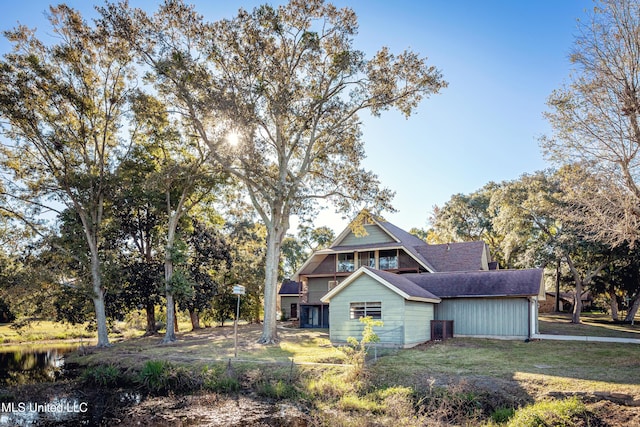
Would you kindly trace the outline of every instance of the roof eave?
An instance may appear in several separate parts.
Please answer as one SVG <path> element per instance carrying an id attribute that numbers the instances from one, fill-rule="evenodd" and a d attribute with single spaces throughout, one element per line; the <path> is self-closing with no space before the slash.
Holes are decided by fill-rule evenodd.
<path id="1" fill-rule="evenodd" d="M 413 301 L 431 303 L 440 303 L 441 301 L 441 299 L 440 298 L 436 299 L 431 298 L 415 297 L 410 297 L 406 300 Z"/>

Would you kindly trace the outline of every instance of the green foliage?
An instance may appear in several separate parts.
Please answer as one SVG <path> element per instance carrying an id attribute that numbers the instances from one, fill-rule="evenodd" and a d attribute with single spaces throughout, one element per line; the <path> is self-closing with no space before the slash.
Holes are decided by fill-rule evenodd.
<path id="1" fill-rule="evenodd" d="M 360 396 L 356 394 L 344 394 L 335 405 L 340 409 L 344 411 L 354 411 L 368 413 L 380 414 L 384 407 L 378 402 L 369 396 Z"/>
<path id="2" fill-rule="evenodd" d="M 151 394 L 166 394 L 170 392 L 177 393 L 192 391 L 201 388 L 203 380 L 201 376 L 196 376 L 184 366 L 177 366 L 169 362 L 162 360 L 153 360 L 145 363 L 137 378 L 138 382 Z"/>
<path id="3" fill-rule="evenodd" d="M 512 408 L 508 407 L 501 407 L 503 408 L 498 408 L 491 413 L 491 420 L 496 423 L 501 424 L 507 423 L 514 415 L 516 411 Z"/>
<path id="4" fill-rule="evenodd" d="M 584 404 L 577 398 L 570 398 L 563 400 L 553 400 L 541 401 L 517 410 L 507 425 L 507 427 L 542 427 L 551 426 L 576 427 L 584 425 L 584 422 L 588 420 L 589 414 Z"/>
<path id="5" fill-rule="evenodd" d="M 99 365 L 97 366 L 89 367 L 83 372 L 82 377 L 83 381 L 89 385 L 91 385 L 105 388 L 108 387 L 114 387 L 118 385 L 121 380 L 121 374 L 119 369 L 112 365 Z"/>
<path id="6" fill-rule="evenodd" d="M 356 381 L 351 381 L 343 375 L 330 371 L 324 371 L 319 376 L 306 379 L 305 386 L 308 393 L 312 396 L 319 399 L 326 399 L 330 401 L 333 401 L 348 393 L 353 393 L 359 388 L 360 384 Z"/>
<path id="7" fill-rule="evenodd" d="M 203 377 L 203 389 L 222 393 L 237 393 L 240 389 L 240 383 L 237 377 L 229 369 L 225 369 L 223 365 L 220 364 L 213 367 L 208 366 L 204 368 L 202 373 Z"/>
<path id="8" fill-rule="evenodd" d="M 347 341 L 349 345 L 341 348 L 346 355 L 349 361 L 354 365 L 356 373 L 361 372 L 361 370 L 364 366 L 367 353 L 370 344 L 379 342 L 380 341 L 379 337 L 373 328 L 376 327 L 381 327 L 385 324 L 380 320 L 374 320 L 369 316 L 359 318 L 360 323 L 364 325 L 360 341 L 354 337 L 348 337 Z"/>
<path id="9" fill-rule="evenodd" d="M 256 389 L 257 394 L 261 396 L 278 400 L 287 399 L 293 399 L 299 396 L 298 390 L 292 385 L 281 379 L 276 380 L 263 380 L 258 383 Z"/>

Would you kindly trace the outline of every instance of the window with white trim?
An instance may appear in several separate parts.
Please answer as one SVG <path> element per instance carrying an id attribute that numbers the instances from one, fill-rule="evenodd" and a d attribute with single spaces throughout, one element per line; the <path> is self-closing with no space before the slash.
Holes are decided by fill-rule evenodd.
<path id="1" fill-rule="evenodd" d="M 374 319 L 381 319 L 381 302 L 351 302 L 350 305 L 350 319 L 357 319 L 368 316 Z"/>

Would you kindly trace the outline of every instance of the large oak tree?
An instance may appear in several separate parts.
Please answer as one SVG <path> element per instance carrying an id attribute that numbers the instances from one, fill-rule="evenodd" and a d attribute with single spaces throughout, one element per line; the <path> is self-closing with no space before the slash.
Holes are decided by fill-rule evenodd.
<path id="1" fill-rule="evenodd" d="M 381 189 L 376 175 L 360 166 L 364 153 L 359 112 L 377 114 L 394 107 L 408 117 L 421 100 L 446 86 L 439 71 L 416 53 L 407 50 L 395 56 L 384 46 L 370 58 L 353 46 L 358 27 L 355 11 L 348 8 L 340 9 L 321 0 L 295 1 L 276 7 L 263 5 L 250 12 L 241 9 L 234 18 L 208 24 L 191 8 L 178 1 L 167 0 L 153 17 L 123 4 L 112 4 L 102 14 L 122 36 L 134 44 L 155 75 L 157 87 L 189 119 L 195 133 L 211 147 L 211 160 L 223 167 L 242 182 L 253 205 L 267 229 L 267 239 L 264 295 L 264 327 L 260 343 L 277 341 L 276 318 L 277 279 L 282 241 L 289 227 L 291 215 L 305 216 L 312 213 L 318 200 L 329 200 L 343 213 L 352 214 L 365 205 L 377 210 L 390 207 L 391 192 Z M 228 131 L 237 134 L 237 145 L 231 146 L 224 136 Z"/>

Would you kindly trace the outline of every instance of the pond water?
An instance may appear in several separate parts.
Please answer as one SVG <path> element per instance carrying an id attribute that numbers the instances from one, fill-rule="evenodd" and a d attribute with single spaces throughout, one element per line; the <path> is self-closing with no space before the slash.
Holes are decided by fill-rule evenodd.
<path id="1" fill-rule="evenodd" d="M 40 348 L 34 349 L 28 348 L 12 351 L 4 351 L 0 348 L 0 387 L 11 385 L 19 385 L 32 383 L 53 381 L 61 375 L 64 364 L 64 355 L 76 349 L 73 347 L 52 347 L 50 348 Z"/>
<path id="2" fill-rule="evenodd" d="M 95 425 L 101 423 L 112 408 L 129 404 L 139 403 L 141 398 L 137 393 L 121 392 L 96 393 L 73 389 L 70 393 L 58 394 L 54 391 L 49 395 L 26 399 L 16 398 L 9 392 L 2 392 L 8 387 L 39 383 L 52 383 L 64 376 L 64 356 L 77 348 L 68 347 L 32 348 L 27 347 L 13 351 L 0 351 L 0 426 L 53 425 Z"/>

